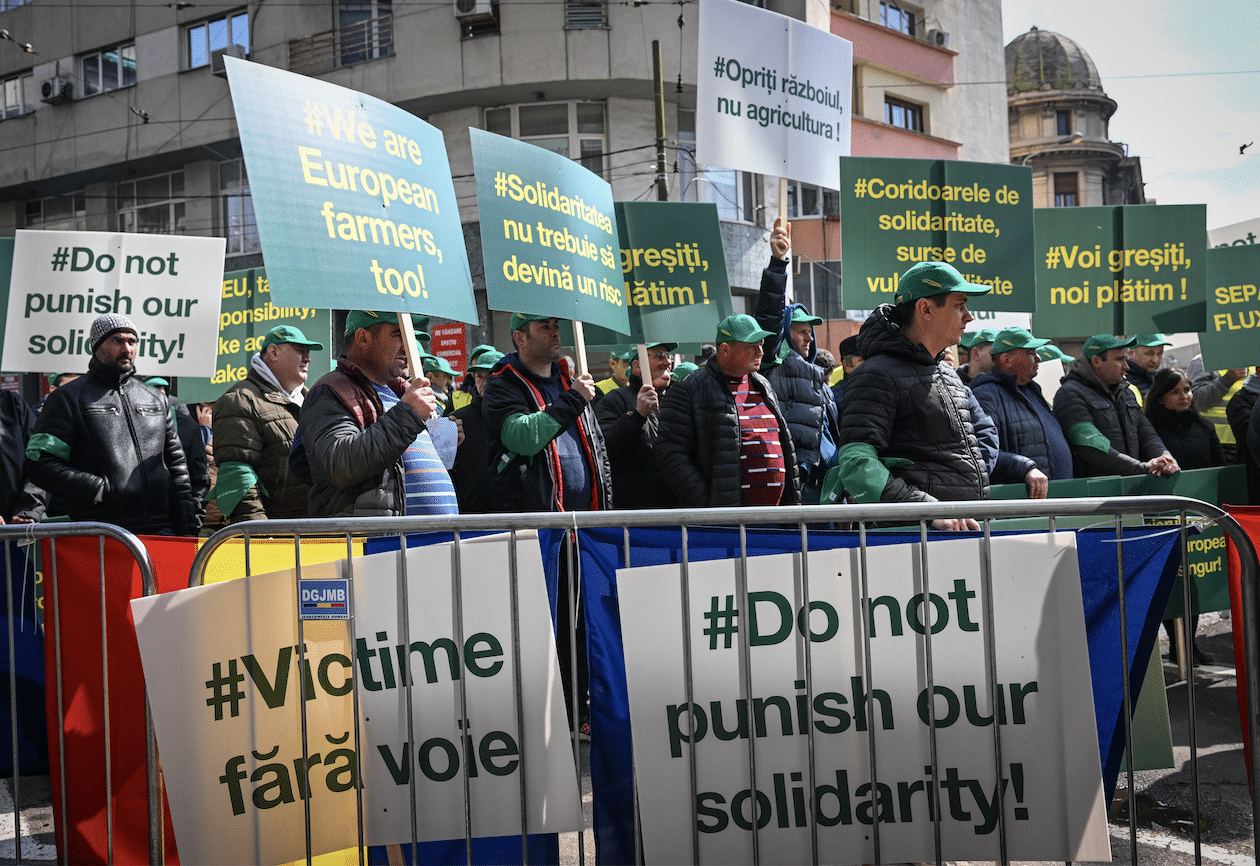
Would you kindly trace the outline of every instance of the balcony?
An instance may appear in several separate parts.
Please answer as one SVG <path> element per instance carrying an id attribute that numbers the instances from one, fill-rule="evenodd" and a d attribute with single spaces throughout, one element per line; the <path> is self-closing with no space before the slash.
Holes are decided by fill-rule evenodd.
<path id="1" fill-rule="evenodd" d="M 954 58 L 957 53 L 946 48 L 940 47 L 850 14 L 833 9 L 831 20 L 831 33 L 853 42 L 854 63 L 873 65 L 927 83 L 950 88 L 954 83 Z"/>
<path id="2" fill-rule="evenodd" d="M 335 69 L 393 55 L 392 15 L 366 19 L 348 26 L 289 41 L 289 71 L 309 75 L 318 75 Z"/>

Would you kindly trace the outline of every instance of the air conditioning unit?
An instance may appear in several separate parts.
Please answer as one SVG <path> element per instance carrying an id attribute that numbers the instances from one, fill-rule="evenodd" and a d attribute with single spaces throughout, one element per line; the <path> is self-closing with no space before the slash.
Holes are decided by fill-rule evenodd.
<path id="1" fill-rule="evenodd" d="M 490 0 L 454 0 L 454 13 L 456 18 L 464 22 L 472 22 L 491 19 L 494 17 Z"/>
<path id="2" fill-rule="evenodd" d="M 943 48 L 947 48 L 949 44 L 949 33 L 938 29 L 932 29 L 927 31 L 927 41 L 931 44 Z"/>
<path id="3" fill-rule="evenodd" d="M 217 49 L 212 52 L 210 66 L 213 74 L 220 77 L 226 77 L 226 67 L 224 61 L 224 56 L 229 56 L 241 59 L 247 59 L 247 52 L 244 47 L 236 44 L 232 44 L 222 49 Z"/>
<path id="4" fill-rule="evenodd" d="M 57 104 L 71 100 L 73 96 L 73 84 L 70 80 L 60 77 L 55 77 L 42 81 L 41 86 L 41 98 L 44 103 Z"/>

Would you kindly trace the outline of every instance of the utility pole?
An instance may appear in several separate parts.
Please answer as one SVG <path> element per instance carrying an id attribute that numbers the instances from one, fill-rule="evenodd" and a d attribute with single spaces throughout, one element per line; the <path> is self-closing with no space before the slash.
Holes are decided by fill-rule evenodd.
<path id="1" fill-rule="evenodd" d="M 668 201 L 668 180 L 666 172 L 665 127 L 665 109 L 662 70 L 662 54 L 659 40 L 652 41 L 656 138 L 656 185 L 658 201 Z"/>

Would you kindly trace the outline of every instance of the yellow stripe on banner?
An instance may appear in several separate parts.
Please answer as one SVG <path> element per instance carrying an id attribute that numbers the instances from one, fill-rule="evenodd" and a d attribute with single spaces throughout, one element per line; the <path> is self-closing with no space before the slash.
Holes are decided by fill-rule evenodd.
<path id="1" fill-rule="evenodd" d="M 253 538 L 250 542 L 250 573 L 257 575 L 296 568 L 293 539 Z M 207 585 L 245 576 L 245 540 L 237 537 L 220 546 L 207 563 L 203 582 Z M 301 545 L 303 566 L 339 561 L 345 558 L 347 546 L 344 538 L 303 540 Z M 353 540 L 351 550 L 354 557 L 363 556 L 363 540 Z"/>

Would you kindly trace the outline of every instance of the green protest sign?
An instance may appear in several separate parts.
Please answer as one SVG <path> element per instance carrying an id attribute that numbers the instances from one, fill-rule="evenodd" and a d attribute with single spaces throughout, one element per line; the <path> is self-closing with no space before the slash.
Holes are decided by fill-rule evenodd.
<path id="1" fill-rule="evenodd" d="M 227 68 L 266 265 L 277 304 L 319 308 L 357 308 L 425 314 L 473 323 L 478 320 L 460 218 L 441 132 L 410 113 L 381 100 L 319 80 L 228 57 Z"/>
<path id="2" fill-rule="evenodd" d="M 1206 370 L 1215 370 L 1247 367 L 1260 361 L 1260 348 L 1257 344 L 1257 335 L 1260 328 L 1260 299 L 1257 288 L 1260 284 L 1260 245 L 1238 245 L 1206 249 L 1207 271 L 1207 303 L 1206 328 L 1199 336 Z"/>
<path id="3" fill-rule="evenodd" d="M 992 293 L 967 301 L 975 309 L 1009 312 L 1034 311 L 1033 268 L 1027 254 L 1033 243 L 1031 172 L 1026 167 L 953 161 L 851 157 L 840 159 L 842 239 L 845 277 L 842 283 L 842 301 L 845 309 L 870 309 L 893 300 L 900 274 L 919 261 L 944 261 L 956 267 L 970 282 L 992 286 Z"/>
<path id="4" fill-rule="evenodd" d="M 312 383 L 332 368 L 330 314 L 328 310 L 276 306 L 272 298 L 267 273 L 263 268 L 226 272 L 223 277 L 215 369 L 212 378 L 180 377 L 177 384 L 179 399 L 184 402 L 214 402 L 235 383 L 244 380 L 248 374 L 251 360 L 268 331 L 281 324 L 296 327 L 309 339 L 324 344 L 324 351 L 311 351 L 307 382 Z"/>
<path id="5" fill-rule="evenodd" d="M 15 240 L 11 238 L 0 238 L 0 309 L 7 309 Z M 5 317 L 0 316 L 0 347 L 4 346 L 5 332 Z"/>
<path id="6" fill-rule="evenodd" d="M 717 323 L 733 312 L 717 210 L 714 204 L 651 202 L 619 202 L 615 205 L 620 241 L 620 259 L 628 304 L 631 342 L 669 341 L 674 342 L 713 340 Z"/>
<path id="7" fill-rule="evenodd" d="M 1032 332 L 1047 338 L 1089 335 L 1203 331 L 1205 315 L 1206 240 L 1205 205 L 1134 206 L 1037 209 L 1034 214 L 1037 310 L 1032 319 Z"/>
<path id="8" fill-rule="evenodd" d="M 618 237 L 610 184 L 573 161 L 536 146 L 470 128 L 482 237 L 483 258 L 490 309 L 532 313 L 600 325 L 621 333 L 629 332 L 626 298 L 618 258 Z"/>

